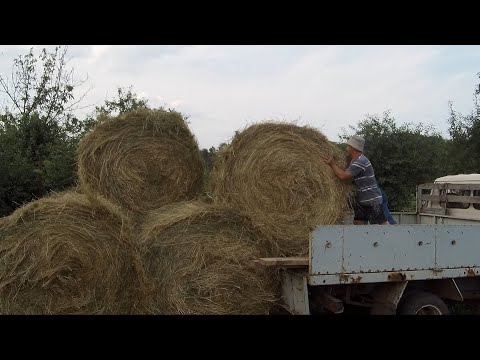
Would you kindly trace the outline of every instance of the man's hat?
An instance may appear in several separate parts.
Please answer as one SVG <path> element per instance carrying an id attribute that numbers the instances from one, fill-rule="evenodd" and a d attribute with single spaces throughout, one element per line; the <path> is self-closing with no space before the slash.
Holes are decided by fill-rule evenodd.
<path id="1" fill-rule="evenodd" d="M 361 137 L 357 135 L 353 135 L 347 142 L 347 144 L 351 146 L 357 150 L 361 152 L 363 152 L 365 142 L 364 138 Z"/>

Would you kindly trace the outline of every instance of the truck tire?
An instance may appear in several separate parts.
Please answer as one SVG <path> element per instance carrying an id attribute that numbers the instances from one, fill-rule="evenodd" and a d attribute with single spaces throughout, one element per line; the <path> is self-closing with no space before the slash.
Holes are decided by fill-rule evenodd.
<path id="1" fill-rule="evenodd" d="M 445 303 L 441 298 L 434 294 L 422 291 L 416 291 L 406 295 L 400 302 L 397 308 L 397 315 L 449 315 L 449 311 L 448 307 Z"/>

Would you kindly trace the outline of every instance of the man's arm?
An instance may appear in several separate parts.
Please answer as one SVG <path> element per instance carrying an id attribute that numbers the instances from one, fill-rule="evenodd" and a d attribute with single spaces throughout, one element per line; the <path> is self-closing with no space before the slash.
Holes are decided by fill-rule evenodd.
<path id="1" fill-rule="evenodd" d="M 330 165 L 330 166 L 336 175 L 340 180 L 347 180 L 352 178 L 353 176 L 350 172 L 342 170 L 342 169 L 337 166 L 333 159 L 333 157 L 331 157 L 328 159 L 323 161 L 327 164 Z"/>

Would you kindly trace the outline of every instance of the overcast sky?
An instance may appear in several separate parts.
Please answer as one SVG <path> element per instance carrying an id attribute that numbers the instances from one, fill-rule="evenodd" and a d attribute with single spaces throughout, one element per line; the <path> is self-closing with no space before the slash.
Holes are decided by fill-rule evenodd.
<path id="1" fill-rule="evenodd" d="M 133 85 L 133 91 L 148 99 L 151 106 L 172 107 L 189 116 L 190 126 L 198 139 L 200 147 L 216 146 L 231 139 L 235 132 L 251 123 L 268 119 L 294 121 L 301 125 L 306 124 L 319 128 L 331 141 L 337 141 L 343 127 L 354 125 L 368 114 L 380 114 L 389 109 L 399 123 L 407 122 L 431 124 L 446 134 L 449 113 L 448 100 L 453 101 L 455 110 L 465 113 L 472 112 L 474 87 L 480 82 L 476 74 L 480 71 L 480 46 L 308 46 L 304 45 L 276 46 L 267 45 L 243 46 L 198 45 L 188 46 L 139 46 L 70 45 L 68 52 L 77 78 L 89 76 L 83 90 L 92 89 L 82 104 L 100 104 L 114 96 L 117 88 Z M 55 46 L 36 45 L 0 46 L 0 76 L 10 74 L 14 58 L 27 53 L 30 47 L 35 47 L 35 52 L 44 47 L 50 50 Z M 91 112 L 94 107 L 86 109 L 83 113 Z"/>

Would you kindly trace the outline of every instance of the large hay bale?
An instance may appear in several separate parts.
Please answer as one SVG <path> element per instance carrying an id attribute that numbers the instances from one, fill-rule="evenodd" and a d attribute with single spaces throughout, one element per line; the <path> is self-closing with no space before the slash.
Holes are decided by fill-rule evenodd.
<path id="1" fill-rule="evenodd" d="M 160 110 L 140 109 L 126 113 L 114 118 L 104 117 L 100 122 L 80 143 L 78 148 L 79 180 L 86 191 L 98 193 L 119 204 L 126 209 L 137 214 L 177 201 L 193 199 L 202 189 L 204 170 L 204 164 L 195 138 L 181 115 L 177 112 Z"/>
<path id="2" fill-rule="evenodd" d="M 287 255 L 305 255 L 308 251 L 308 241 L 311 231 L 318 225 L 339 223 L 343 218 L 348 202 L 348 185 L 340 181 L 321 158 L 332 154 L 339 164 L 344 165 L 344 157 L 339 149 L 333 144 L 319 131 L 311 127 L 285 123 L 265 122 L 250 126 L 235 135 L 231 143 L 220 152 L 215 161 L 211 180 L 213 197 L 217 203 L 224 204 L 246 211 L 261 231 L 272 239 L 277 246 L 276 256 Z"/>
<path id="3" fill-rule="evenodd" d="M 237 213 L 209 204 L 197 202 L 183 202 L 169 205 L 151 212 L 146 218 L 141 233 L 141 243 L 144 249 L 143 258 L 147 273 L 156 289 L 145 312 L 156 314 L 266 314 L 274 306 L 277 299 L 278 283 L 276 274 L 252 263 L 254 259 L 268 255 L 268 249 L 248 219 Z"/>
<path id="4" fill-rule="evenodd" d="M 0 226 L 0 314 L 127 314 L 134 313 L 137 303 L 141 303 L 144 283 L 143 271 L 139 254 L 130 240 L 130 225 L 125 217 L 114 205 L 103 199 L 90 199 L 83 195 L 72 192 L 46 197 L 28 204 L 18 209 L 11 215 L 2 220 Z"/>

